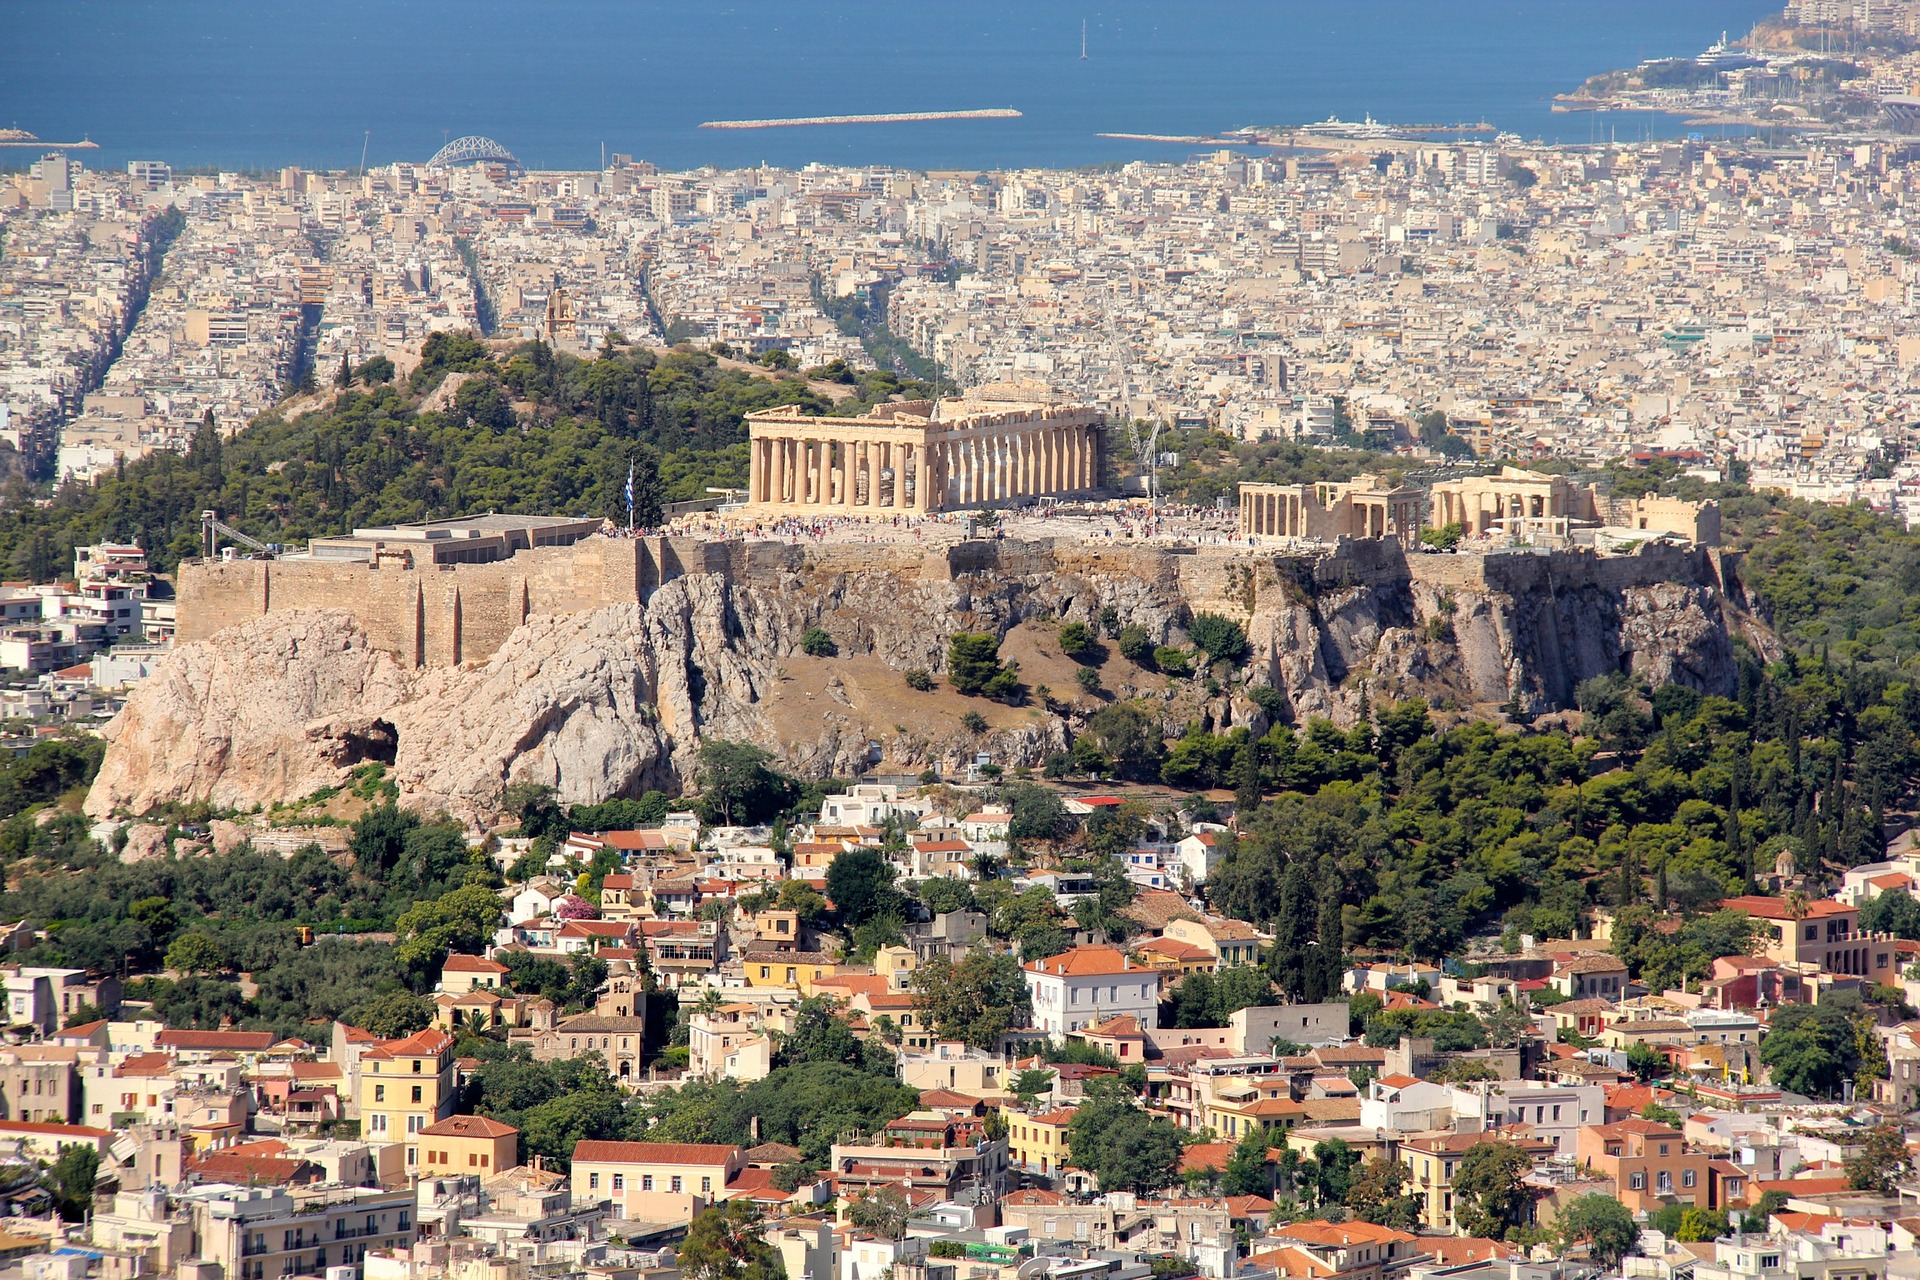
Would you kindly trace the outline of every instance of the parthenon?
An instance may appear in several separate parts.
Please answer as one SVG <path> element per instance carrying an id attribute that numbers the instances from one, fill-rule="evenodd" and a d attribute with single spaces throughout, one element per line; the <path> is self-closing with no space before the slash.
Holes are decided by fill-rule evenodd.
<path id="1" fill-rule="evenodd" d="M 749 413 L 750 455 L 749 502 L 755 508 L 847 514 L 924 513 L 1099 491 L 1103 484 L 1103 415 L 1089 406 L 1048 404 L 1023 385 L 1011 389 L 982 388 L 961 399 L 883 404 L 858 418 L 807 416 L 788 406 Z"/>

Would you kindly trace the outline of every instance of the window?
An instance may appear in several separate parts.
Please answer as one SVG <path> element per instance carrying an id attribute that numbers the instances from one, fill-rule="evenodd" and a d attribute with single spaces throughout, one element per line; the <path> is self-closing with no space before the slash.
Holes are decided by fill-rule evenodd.
<path id="1" fill-rule="evenodd" d="M 653 1175 L 642 1175 L 641 1182 L 641 1190 L 644 1192 L 650 1192 L 654 1190 L 654 1180 Z"/>
<path id="2" fill-rule="evenodd" d="M 1817 940 L 1817 926 L 1810 925 L 1806 927 L 1805 934 L 1806 940 L 1810 941 Z"/>
<path id="3" fill-rule="evenodd" d="M 702 1177 L 701 1182 L 701 1190 L 702 1194 L 710 1194 L 712 1190 L 712 1181 L 711 1177 Z"/>
<path id="4" fill-rule="evenodd" d="M 414 1085 L 411 1091 L 411 1101 L 417 1104 L 423 1102 L 423 1090 L 422 1086 Z"/>
<path id="5" fill-rule="evenodd" d="M 374 1100 L 382 1103 L 385 1099 L 385 1088 L 383 1084 L 376 1084 L 374 1087 Z"/>
<path id="6" fill-rule="evenodd" d="M 1667 1171 L 1661 1171 L 1658 1176 L 1658 1191 L 1663 1194 L 1671 1193 L 1674 1189 L 1671 1172 Z"/>
<path id="7" fill-rule="evenodd" d="M 1689 1169 L 1682 1172 L 1682 1186 L 1686 1188 L 1692 1188 L 1696 1186 L 1697 1175 L 1695 1170 Z"/>
<path id="8" fill-rule="evenodd" d="M 1562 1109 L 1560 1104 L 1554 1104 L 1552 1107 L 1552 1120 L 1558 1123 L 1561 1119 L 1561 1113 Z"/>
<path id="9" fill-rule="evenodd" d="M 425 1127 L 425 1120 L 423 1116 L 415 1114 L 407 1116 L 407 1133 L 416 1133 Z"/>
<path id="10" fill-rule="evenodd" d="M 617 1192 L 625 1190 L 625 1181 L 624 1174 L 618 1173 L 612 1174 L 611 1185 L 611 1189 Z"/>
<path id="11" fill-rule="evenodd" d="M 1641 1191 L 1646 1189 L 1646 1173 L 1637 1171 L 1630 1174 L 1629 1186 L 1631 1190 Z"/>
<path id="12" fill-rule="evenodd" d="M 591 1172 L 588 1176 L 588 1184 L 590 1190 L 597 1190 L 599 1186 L 600 1176 L 598 1172 Z"/>
<path id="13" fill-rule="evenodd" d="M 671 1177 L 670 1182 L 670 1191 L 674 1193 L 679 1193 L 683 1191 L 683 1180 L 681 1176 L 676 1175 Z"/>

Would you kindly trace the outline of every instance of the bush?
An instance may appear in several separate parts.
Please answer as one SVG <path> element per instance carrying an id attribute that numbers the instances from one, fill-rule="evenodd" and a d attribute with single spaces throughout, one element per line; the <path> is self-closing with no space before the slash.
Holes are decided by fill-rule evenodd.
<path id="1" fill-rule="evenodd" d="M 837 647 L 829 632 L 818 626 L 810 626 L 802 634 L 800 644 L 803 651 L 806 655 L 814 657 L 831 657 L 837 653 Z"/>
<path id="2" fill-rule="evenodd" d="M 951 635 L 948 656 L 948 681 L 956 691 L 969 697 L 984 693 L 988 687 L 1004 670 L 998 656 L 999 640 L 991 634 L 962 632 Z"/>
<path id="3" fill-rule="evenodd" d="M 1081 690 L 1089 694 L 1096 694 L 1102 690 L 1102 683 L 1100 673 L 1093 667 L 1080 667 L 1076 673 L 1076 681 Z"/>
<path id="4" fill-rule="evenodd" d="M 969 711 L 961 717 L 962 727 L 972 734 L 979 734 L 985 731 L 987 727 L 987 723 L 984 717 L 977 711 Z"/>
<path id="5" fill-rule="evenodd" d="M 1158 646 L 1153 651 L 1154 665 L 1166 674 L 1175 677 L 1182 677 L 1192 674 L 1192 655 L 1186 650 L 1172 646 Z"/>
<path id="6" fill-rule="evenodd" d="M 914 668 L 906 671 L 904 676 L 905 682 L 910 689 L 922 692 L 930 691 L 934 685 L 933 679 L 930 673 L 924 668 Z"/>
<path id="7" fill-rule="evenodd" d="M 1238 664 L 1245 656 L 1248 649 L 1248 641 L 1244 630 L 1240 624 L 1222 615 L 1204 612 L 1195 615 L 1187 629 L 1195 645 L 1206 653 L 1211 661 L 1223 661 Z"/>
<path id="8" fill-rule="evenodd" d="M 1139 666 L 1151 667 L 1153 663 L 1154 645 L 1144 628 L 1131 624 L 1121 628 L 1116 639 L 1118 648 L 1122 656 Z"/>
<path id="9" fill-rule="evenodd" d="M 1061 651 L 1064 655 L 1077 660 L 1087 660 L 1097 656 L 1098 640 L 1092 629 L 1082 623 L 1070 622 L 1059 628 L 1058 639 Z"/>

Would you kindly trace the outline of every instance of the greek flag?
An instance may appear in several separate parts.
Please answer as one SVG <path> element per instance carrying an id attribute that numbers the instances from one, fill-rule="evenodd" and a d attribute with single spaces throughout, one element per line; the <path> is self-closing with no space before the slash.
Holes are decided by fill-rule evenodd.
<path id="1" fill-rule="evenodd" d="M 634 463 L 630 460 L 629 474 L 625 488 L 625 498 L 629 514 L 629 530 L 633 528 L 634 514 Z"/>

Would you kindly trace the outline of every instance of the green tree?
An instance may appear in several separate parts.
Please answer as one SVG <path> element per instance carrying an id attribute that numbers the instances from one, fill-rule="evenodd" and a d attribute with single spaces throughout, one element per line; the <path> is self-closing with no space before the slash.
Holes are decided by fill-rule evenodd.
<path id="1" fill-rule="evenodd" d="M 55 1206 L 64 1222 L 79 1222 L 91 1218 L 94 1205 L 93 1197 L 98 1174 L 99 1158 L 97 1148 L 87 1143 L 77 1143 L 63 1147 L 43 1178 L 43 1185 L 52 1195 Z"/>
<path id="2" fill-rule="evenodd" d="M 1011 840 L 1018 842 L 1061 839 L 1071 833 L 1077 823 L 1059 794 L 1051 788 L 1032 783 L 1013 783 L 1006 788 L 1003 797 L 1011 817 L 1008 834 Z"/>
<path id="3" fill-rule="evenodd" d="M 1017 700 L 1022 690 L 1016 672 L 999 658 L 999 640 L 991 634 L 962 632 L 951 635 L 949 644 L 947 680 L 950 686 L 963 695 L 982 696 L 999 700 Z"/>
<path id="4" fill-rule="evenodd" d="M 1122 656 L 1137 666 L 1152 667 L 1155 645 L 1145 629 L 1137 625 L 1130 624 L 1121 628 L 1116 637 L 1117 646 Z"/>
<path id="5" fill-rule="evenodd" d="M 1853 1074 L 1858 1058 L 1857 1040 L 1846 1012 L 1832 1003 L 1816 1005 L 1787 1004 L 1774 1011 L 1766 1039 L 1761 1044 L 1760 1057 L 1776 1086 L 1811 1097 L 1835 1097 Z"/>
<path id="6" fill-rule="evenodd" d="M 1518 1144 L 1501 1140 L 1486 1140 L 1473 1145 L 1462 1155 L 1453 1180 L 1456 1218 L 1465 1234 L 1501 1240 L 1527 1220 L 1532 1200 L 1521 1181 L 1533 1166 L 1533 1161 Z"/>
<path id="7" fill-rule="evenodd" d="M 695 1215 L 687 1227 L 685 1239 L 677 1250 L 677 1267 L 688 1280 L 784 1280 L 784 1268 L 779 1255 L 764 1239 L 761 1210 L 750 1200 L 732 1199 L 706 1209 Z"/>
<path id="8" fill-rule="evenodd" d="M 1271 1136 L 1265 1126 L 1249 1129 L 1236 1145 L 1221 1173 L 1220 1186 L 1222 1194 L 1229 1196 L 1253 1196 L 1270 1197 L 1274 1191 L 1270 1151 Z"/>
<path id="9" fill-rule="evenodd" d="M 1248 651 L 1248 641 L 1244 630 L 1238 622 L 1219 614 L 1204 612 L 1195 615 L 1186 629 L 1194 644 L 1208 655 L 1210 661 L 1238 664 Z"/>
<path id="10" fill-rule="evenodd" d="M 749 824 L 768 820 L 790 803 L 796 790 L 791 781 L 769 768 L 771 754 L 751 744 L 710 738 L 701 744 L 698 774 L 703 806 L 723 825 Z"/>
<path id="11" fill-rule="evenodd" d="M 1893 1195 L 1897 1182 L 1914 1166 L 1904 1136 L 1899 1126 L 1883 1123 L 1868 1130 L 1858 1152 L 1847 1160 L 1845 1165 L 1850 1187 L 1855 1190 L 1871 1191 L 1883 1196 Z"/>
<path id="12" fill-rule="evenodd" d="M 1143 1112 L 1122 1085 L 1108 1077 L 1098 1077 L 1088 1084 L 1085 1098 L 1075 1111 L 1068 1129 L 1068 1146 L 1072 1164 L 1093 1174 L 1103 1192 L 1121 1190 L 1145 1195 L 1177 1184 L 1183 1145 L 1180 1130 L 1169 1121 Z"/>
<path id="13" fill-rule="evenodd" d="M 1031 1010 L 1030 997 L 1023 973 L 1015 957 L 975 946 L 957 963 L 936 955 L 914 971 L 909 980 L 917 1011 L 942 1039 L 957 1039 L 983 1049 L 994 1049 L 1005 1032 L 1026 1022 Z"/>
<path id="14" fill-rule="evenodd" d="M 1069 622 L 1060 627 L 1057 638 L 1062 654 L 1077 661 L 1093 660 L 1097 659 L 1099 648 L 1098 638 L 1093 629 L 1081 622 Z"/>
<path id="15" fill-rule="evenodd" d="M 855 1227 L 887 1240 L 899 1240 L 904 1236 L 911 1205 L 899 1187 L 889 1184 L 851 1199 L 847 1206 L 848 1219 Z"/>
<path id="16" fill-rule="evenodd" d="M 828 868 L 826 879 L 826 893 L 843 923 L 854 928 L 878 917 L 900 914 L 901 895 L 893 886 L 894 868 L 875 849 L 860 847 L 837 854 Z"/>
<path id="17" fill-rule="evenodd" d="M 348 1025 L 358 1027 L 382 1039 L 398 1039 L 430 1026 L 433 1018 L 433 1006 L 429 1001 L 406 991 L 393 991 L 375 997 L 347 1014 L 343 1019 Z"/>
<path id="18" fill-rule="evenodd" d="M 226 966 L 225 953 L 219 942 L 208 933 L 195 930 L 180 935 L 167 950 L 165 960 L 166 968 L 189 975 L 217 973 Z"/>
<path id="19" fill-rule="evenodd" d="M 436 974 L 450 952 L 480 954 L 504 919 L 500 895 L 482 883 L 464 885 L 438 897 L 420 902 L 397 918 L 394 928 L 399 937 L 394 954 L 402 966 L 425 979 Z"/>
<path id="20" fill-rule="evenodd" d="M 801 637 L 800 644 L 804 653 L 813 657 L 831 657 L 837 655 L 837 647 L 831 635 L 824 629 L 816 625 L 807 627 Z"/>
<path id="21" fill-rule="evenodd" d="M 1646 1082 L 1665 1077 L 1671 1073 L 1671 1066 L 1664 1054 L 1644 1043 L 1636 1042 L 1627 1051 L 1626 1060 L 1628 1068 L 1639 1081 Z"/>
<path id="22" fill-rule="evenodd" d="M 1353 1175 L 1344 1203 L 1354 1215 L 1362 1220 L 1397 1230 L 1414 1231 L 1418 1229 L 1421 1199 L 1405 1189 L 1411 1173 L 1402 1162 L 1374 1157 L 1363 1162 Z"/>
<path id="23" fill-rule="evenodd" d="M 1568 1250 L 1584 1245 L 1590 1259 L 1604 1269 L 1612 1270 L 1637 1247 L 1640 1231 L 1631 1211 L 1613 1197 L 1599 1194 L 1589 1194 L 1576 1199 L 1562 1209 L 1555 1225 L 1561 1247 Z"/>

